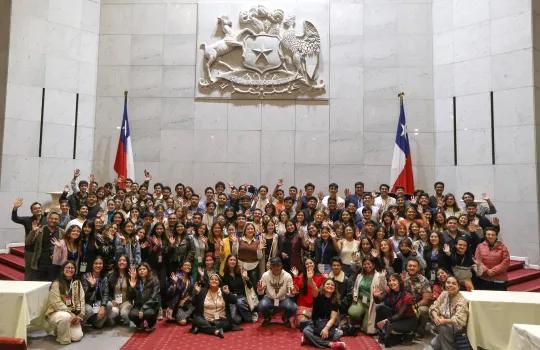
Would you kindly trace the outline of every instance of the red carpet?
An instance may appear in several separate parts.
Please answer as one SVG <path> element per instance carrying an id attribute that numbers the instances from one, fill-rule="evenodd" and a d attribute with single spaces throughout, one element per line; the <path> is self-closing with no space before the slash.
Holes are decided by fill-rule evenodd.
<path id="1" fill-rule="evenodd" d="M 251 350 L 260 349 L 284 350 L 303 349 L 315 349 L 315 347 L 299 345 L 301 334 L 299 330 L 286 328 L 280 325 L 274 324 L 264 328 L 260 327 L 260 321 L 255 324 L 242 324 L 243 331 L 227 332 L 224 339 L 213 336 L 202 334 L 195 335 L 188 332 L 191 326 L 181 326 L 160 321 L 154 332 L 149 334 L 142 332 L 136 333 L 123 345 L 122 350 L 165 349 L 190 349 L 194 350 L 219 349 Z M 347 349 L 380 350 L 379 344 L 371 337 L 360 334 L 355 337 L 343 337 L 342 339 L 347 345 Z"/>

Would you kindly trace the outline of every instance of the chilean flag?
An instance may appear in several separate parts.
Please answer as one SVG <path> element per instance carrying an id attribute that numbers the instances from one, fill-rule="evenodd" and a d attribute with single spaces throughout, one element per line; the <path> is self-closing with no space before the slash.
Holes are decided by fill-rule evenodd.
<path id="1" fill-rule="evenodd" d="M 127 92 L 125 92 L 124 107 L 122 125 L 119 137 L 118 145 L 114 167 L 115 172 L 117 173 L 119 186 L 121 188 L 125 188 L 125 179 L 129 178 L 134 179 L 135 174 L 133 152 L 132 148 L 128 118 L 127 105 Z"/>
<path id="2" fill-rule="evenodd" d="M 402 96 L 400 93 L 400 114 L 398 123 L 391 169 L 391 175 L 390 184 L 392 184 L 391 192 L 395 192 L 397 187 L 403 187 L 405 193 L 410 194 L 414 193 L 414 182 L 412 166 L 412 162 L 406 125 L 406 122 Z"/>

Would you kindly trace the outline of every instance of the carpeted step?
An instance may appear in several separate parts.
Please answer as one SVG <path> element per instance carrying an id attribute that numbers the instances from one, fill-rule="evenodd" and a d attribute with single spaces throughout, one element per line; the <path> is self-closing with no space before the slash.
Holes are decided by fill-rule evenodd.
<path id="1" fill-rule="evenodd" d="M 10 248 L 10 253 L 21 257 L 24 257 L 24 247 L 22 246 L 20 247 L 14 247 Z"/>
<path id="2" fill-rule="evenodd" d="M 535 279 L 513 285 L 509 287 L 508 286 L 508 291 L 532 292 L 540 292 L 540 279 Z"/>
<path id="3" fill-rule="evenodd" d="M 8 280 L 23 281 L 24 279 L 24 272 L 22 272 L 6 265 L 4 265 L 0 264 L 0 280 Z"/>
<path id="4" fill-rule="evenodd" d="M 508 270 L 509 271 L 519 270 L 520 269 L 524 267 L 524 262 L 522 261 L 515 260 L 511 260 L 510 263 Z"/>
<path id="5" fill-rule="evenodd" d="M 520 269 L 518 270 L 510 271 L 508 274 L 508 286 L 511 286 L 520 283 L 540 278 L 540 270 L 532 269 Z"/>
<path id="6" fill-rule="evenodd" d="M 20 271 L 24 272 L 25 268 L 25 265 L 24 258 L 21 257 L 13 254 L 0 254 L 0 264 L 6 265 Z"/>

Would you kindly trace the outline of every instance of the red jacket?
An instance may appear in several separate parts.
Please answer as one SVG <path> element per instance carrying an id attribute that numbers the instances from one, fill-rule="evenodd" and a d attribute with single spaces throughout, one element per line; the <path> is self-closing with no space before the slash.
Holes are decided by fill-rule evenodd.
<path id="1" fill-rule="evenodd" d="M 480 278 L 490 281 L 507 281 L 508 279 L 507 271 L 509 266 L 510 260 L 508 249 L 501 241 L 497 241 L 493 247 L 490 247 L 486 240 L 477 246 L 475 255 L 476 263 L 484 265 L 484 270 Z M 494 275 L 488 277 L 487 271 L 492 269 Z"/>

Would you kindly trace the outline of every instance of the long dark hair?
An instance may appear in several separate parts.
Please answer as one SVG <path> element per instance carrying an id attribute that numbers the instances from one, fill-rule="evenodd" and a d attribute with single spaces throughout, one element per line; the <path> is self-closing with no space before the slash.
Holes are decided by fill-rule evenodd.
<path id="1" fill-rule="evenodd" d="M 334 291 L 331 296 L 331 301 L 333 304 L 340 305 L 341 303 L 341 298 L 338 290 L 336 284 L 335 280 L 331 278 L 328 278 L 324 280 L 322 284 L 322 289 L 323 289 L 322 293 L 324 293 L 324 286 L 327 282 L 328 281 L 332 281 L 334 284 Z"/>
<path id="2" fill-rule="evenodd" d="M 97 255 L 92 262 L 91 271 L 93 274 L 93 265 L 98 259 L 102 261 L 103 267 L 100 273 L 99 274 L 99 278 L 102 279 L 105 275 L 106 274 L 105 261 L 103 257 L 99 255 Z"/>
<path id="3" fill-rule="evenodd" d="M 301 291 L 300 291 L 302 295 L 307 295 L 308 291 L 307 271 L 306 264 L 307 261 L 311 261 L 314 265 L 314 275 L 318 273 L 316 267 L 315 269 L 315 264 L 313 260 L 308 258 L 308 259 L 305 260 L 303 265 L 302 266 L 302 277 L 303 281 L 301 289 Z"/>
<path id="4" fill-rule="evenodd" d="M 235 266 L 233 271 L 234 273 L 234 275 L 240 275 L 241 273 L 240 267 L 238 263 L 238 259 L 236 255 L 229 254 L 225 260 L 223 277 L 224 276 L 230 275 L 231 271 L 231 270 L 228 263 L 230 258 L 232 257 L 236 258 L 236 266 Z"/>
<path id="5" fill-rule="evenodd" d="M 64 269 L 67 265 L 71 264 L 76 270 L 76 264 L 73 260 L 69 260 L 62 264 L 62 265 L 59 273 L 57 279 L 57 283 L 58 281 L 60 295 L 66 295 L 66 293 L 68 289 L 68 282 L 65 277 L 64 273 Z M 73 281 L 77 280 L 76 275 L 74 269 L 74 274 L 71 281 Z"/>
<path id="6" fill-rule="evenodd" d="M 112 271 L 111 270 L 109 282 L 113 285 L 116 284 L 116 280 L 120 277 L 120 271 L 118 265 L 118 263 L 121 258 L 125 258 L 126 260 L 126 272 L 125 270 L 126 279 L 129 274 L 130 261 L 128 256 L 124 254 L 120 254 L 117 258 Z"/>

